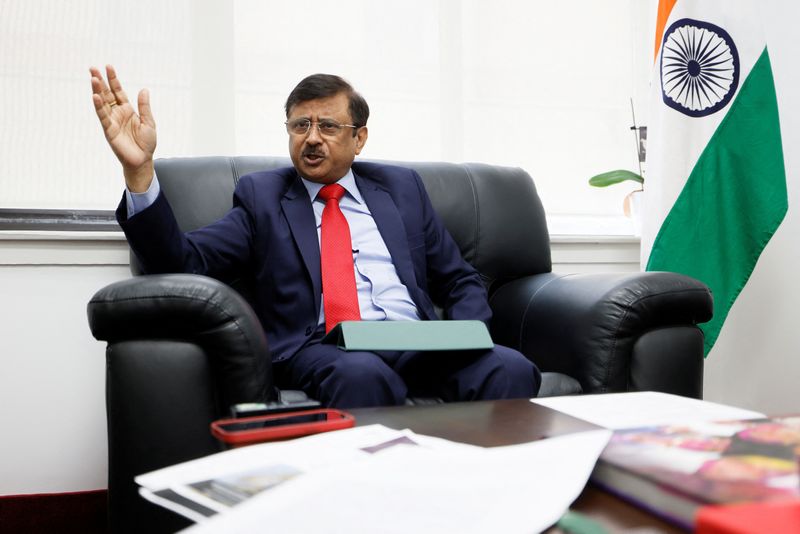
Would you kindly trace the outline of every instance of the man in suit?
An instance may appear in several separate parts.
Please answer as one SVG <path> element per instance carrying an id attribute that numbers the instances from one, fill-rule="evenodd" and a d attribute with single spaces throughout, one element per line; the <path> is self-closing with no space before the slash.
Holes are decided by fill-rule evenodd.
<path id="1" fill-rule="evenodd" d="M 236 186 L 232 209 L 218 222 L 184 235 L 179 230 L 166 198 L 162 195 L 152 166 L 157 135 L 146 89 L 139 93 L 137 115 L 111 66 L 107 67 L 107 83 L 98 69 L 91 69 L 94 106 L 110 146 L 122 165 L 127 188 L 116 215 L 145 272 L 190 272 L 227 280 L 244 271 L 257 281 L 254 308 L 262 323 L 271 351 L 278 386 L 301 389 L 327 406 L 348 407 L 402 404 L 411 395 L 434 395 L 452 401 L 536 396 L 541 375 L 534 365 L 518 352 L 500 345 L 491 350 L 430 353 L 414 351 L 346 352 L 319 341 L 340 320 L 436 320 L 434 304 L 441 306 L 447 319 L 474 319 L 488 322 L 491 316 L 486 291 L 476 271 L 462 259 L 457 246 L 434 211 L 418 174 L 407 168 L 353 162 L 367 141 L 369 109 L 365 100 L 343 79 L 330 75 L 312 75 L 299 82 L 285 104 L 292 167 L 244 176 Z"/>

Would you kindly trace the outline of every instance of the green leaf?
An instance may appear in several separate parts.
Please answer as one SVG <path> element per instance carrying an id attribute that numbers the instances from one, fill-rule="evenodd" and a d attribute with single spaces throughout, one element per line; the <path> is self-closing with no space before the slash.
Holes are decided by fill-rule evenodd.
<path id="1" fill-rule="evenodd" d="M 621 169 L 599 174 L 589 179 L 589 184 L 596 187 L 605 187 L 628 180 L 643 183 L 644 181 L 643 177 L 631 171 Z"/>

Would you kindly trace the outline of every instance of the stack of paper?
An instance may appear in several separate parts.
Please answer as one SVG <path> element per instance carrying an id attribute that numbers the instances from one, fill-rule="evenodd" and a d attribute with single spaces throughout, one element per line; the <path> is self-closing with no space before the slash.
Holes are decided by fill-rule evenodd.
<path id="1" fill-rule="evenodd" d="M 136 477 L 144 496 L 198 522 L 189 532 L 355 532 L 540 532 L 557 521 L 582 490 L 597 459 L 611 435 L 605 430 L 577 433 L 526 444 L 487 449 L 373 425 L 306 437 L 292 441 L 258 445 L 226 452 Z"/>
<path id="2" fill-rule="evenodd" d="M 554 397 L 531 400 L 533 402 L 609 429 L 621 429 L 668 424 L 735 419 L 751 419 L 765 416 L 761 413 L 707 401 L 658 392 L 628 392 L 620 393 Z"/>

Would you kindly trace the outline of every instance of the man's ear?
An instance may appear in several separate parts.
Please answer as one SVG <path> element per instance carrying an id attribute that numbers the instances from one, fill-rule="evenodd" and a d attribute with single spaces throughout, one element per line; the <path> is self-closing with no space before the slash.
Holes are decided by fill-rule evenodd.
<path id="1" fill-rule="evenodd" d="M 356 136 L 355 150 L 356 154 L 360 154 L 361 151 L 366 143 L 368 136 L 368 128 L 365 126 L 358 129 Z"/>

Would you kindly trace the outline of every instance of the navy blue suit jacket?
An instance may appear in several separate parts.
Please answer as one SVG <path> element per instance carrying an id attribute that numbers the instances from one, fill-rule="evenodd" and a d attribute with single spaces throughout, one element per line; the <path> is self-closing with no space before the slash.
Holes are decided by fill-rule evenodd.
<path id="1" fill-rule="evenodd" d="M 286 359 L 303 347 L 317 328 L 321 302 L 320 252 L 315 219 L 309 196 L 293 167 L 255 173 L 242 177 L 235 190 L 232 209 L 220 220 L 200 229 L 183 234 L 179 229 L 166 198 L 161 193 L 152 206 L 128 219 L 124 199 L 117 211 L 117 218 L 146 273 L 186 272 L 207 275 L 224 281 L 234 279 L 246 271 L 255 281 L 255 302 L 251 303 L 260 318 L 275 362 Z M 401 282 L 406 286 L 423 320 L 437 319 L 433 303 L 443 308 L 446 319 L 475 319 L 488 322 L 491 316 L 485 288 L 477 272 L 464 261 L 456 244 L 433 209 L 420 177 L 412 169 L 368 163 L 353 163 L 355 179 L 390 253 Z"/>

